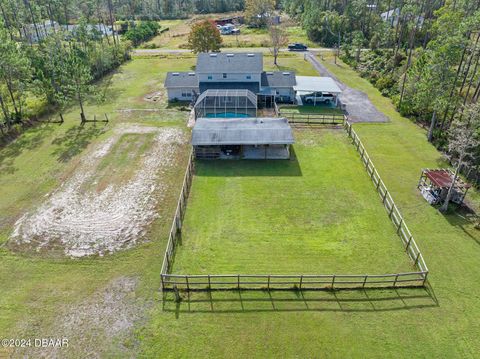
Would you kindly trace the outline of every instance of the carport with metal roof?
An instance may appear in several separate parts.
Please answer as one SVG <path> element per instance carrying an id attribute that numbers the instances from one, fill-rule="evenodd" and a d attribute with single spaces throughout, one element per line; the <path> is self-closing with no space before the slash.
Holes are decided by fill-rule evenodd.
<path id="1" fill-rule="evenodd" d="M 292 87 L 296 90 L 297 97 L 309 94 L 318 92 L 331 94 L 334 96 L 336 106 L 338 103 L 338 95 L 342 93 L 342 91 L 335 81 L 330 77 L 303 76 L 296 76 L 296 85 Z M 313 104 L 316 105 L 316 100 Z"/>

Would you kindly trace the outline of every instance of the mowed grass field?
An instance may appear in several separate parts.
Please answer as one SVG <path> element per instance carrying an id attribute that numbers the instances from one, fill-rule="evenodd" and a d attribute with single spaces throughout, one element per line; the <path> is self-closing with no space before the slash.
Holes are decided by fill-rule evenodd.
<path id="1" fill-rule="evenodd" d="M 286 161 L 203 161 L 196 164 L 196 170 L 183 227 L 181 246 L 177 249 L 173 273 L 188 274 L 348 274 L 409 272 L 413 270 L 393 227 L 369 178 L 362 166 L 357 153 L 342 129 L 331 130 L 325 129 L 309 130 L 295 130 L 294 159 Z"/>
<path id="2" fill-rule="evenodd" d="M 111 123 L 86 124 L 80 127 L 78 109 L 74 106 L 64 114 L 65 124 L 44 123 L 29 129 L 16 140 L 0 150 L 0 338 L 35 338 L 48 336 L 61 330 L 58 324 L 70 307 L 89 299 L 96 293 L 120 278 L 133 278 L 138 281 L 134 297 L 143 302 L 153 301 L 158 294 L 160 268 L 167 237 L 189 153 L 188 143 L 173 156 L 175 165 L 161 173 L 161 183 L 166 189 L 164 198 L 157 206 L 158 217 L 147 230 L 143 242 L 133 249 L 100 258 L 96 257 L 77 260 L 13 252 L 7 248 L 6 243 L 14 228 L 15 221 L 27 211 L 33 210 L 44 201 L 48 193 L 60 187 L 76 170 L 81 159 L 92 147 L 112 136 L 117 125 L 134 124 L 140 126 L 173 127 L 182 129 L 187 139 L 189 131 L 185 126 L 188 113 L 168 105 L 164 96 L 157 102 L 144 101 L 144 95 L 162 90 L 166 71 L 180 69 L 188 70 L 194 62 L 191 58 L 180 59 L 140 58 L 128 62 L 97 85 L 99 92 L 105 96 L 104 103 L 92 100 L 85 109 L 89 118 L 107 113 Z M 122 183 L 133 175 L 139 167 L 139 161 L 153 140 L 151 133 L 143 135 L 124 135 L 100 165 L 97 174 L 98 183 L 94 185 L 102 190 L 104 183 Z M 104 320 L 101 312 L 78 324 L 78 333 L 85 333 L 82 344 L 72 338 L 69 352 L 61 352 L 62 357 L 83 358 L 89 350 L 87 343 L 96 343 L 94 351 L 100 356 L 111 355 L 118 357 L 126 354 L 118 349 L 121 345 L 117 339 L 91 327 L 92 322 Z M 0 348 L 0 357 L 13 355 L 11 348 Z M 132 340 L 133 332 L 129 333 L 130 338 L 120 340 Z"/>
<path id="3" fill-rule="evenodd" d="M 147 357 L 160 353 L 165 357 L 306 358 L 477 358 L 480 351 L 478 336 L 480 332 L 480 299 L 478 286 L 480 253 L 480 233 L 471 222 L 453 213 L 446 216 L 427 204 L 417 191 L 416 186 L 422 167 L 446 166 L 440 153 L 426 141 L 426 132 L 397 113 L 390 101 L 346 65 L 333 63 L 333 57 L 326 56 L 325 65 L 348 85 L 365 91 L 376 106 L 390 118 L 391 122 L 386 124 L 356 124 L 355 127 L 380 173 L 411 229 L 430 269 L 429 281 L 427 289 L 411 289 L 321 292 L 234 292 L 192 293 L 179 304 L 174 302 L 174 296 L 169 294 L 166 301 L 152 315 L 152 320 L 139 334 L 142 341 L 143 355 Z M 474 191 L 467 197 L 473 207 L 479 205 L 479 193 Z M 300 59 L 297 63 L 300 72 L 310 67 Z"/>
<path id="4" fill-rule="evenodd" d="M 366 91 L 372 100 L 392 121 L 387 124 L 355 124 L 358 132 L 411 229 L 431 271 L 428 289 L 368 290 L 364 291 L 254 292 L 236 292 L 192 293 L 176 304 L 171 293 L 164 300 L 159 293 L 159 274 L 168 232 L 181 185 L 188 150 L 178 154 L 177 165 L 163 177 L 171 190 L 158 210 L 159 216 L 147 233 L 149 241 L 129 250 L 99 258 L 77 260 L 48 258 L 11 252 L 5 246 L 0 246 L 0 335 L 9 338 L 49 336 L 65 309 L 89 299 L 118 278 L 133 277 L 140 281 L 131 297 L 142 303 L 149 303 L 141 320 L 135 323 L 130 337 L 119 341 L 98 331 L 82 320 L 76 327 L 89 344 L 71 340 L 68 358 L 84 358 L 89 356 L 126 357 L 119 347 L 132 348 L 134 355 L 141 358 L 324 358 L 476 358 L 480 350 L 480 299 L 478 286 L 480 253 L 480 235 L 470 222 L 453 213 L 445 217 L 425 202 L 415 188 L 422 167 L 443 166 L 442 155 L 425 141 L 425 132 L 395 112 L 392 103 L 345 65 L 335 66 L 327 55 L 325 64 L 347 84 Z M 65 116 L 67 120 L 63 125 L 49 124 L 30 129 L 13 143 L 0 150 L 0 243 L 5 243 L 18 216 L 42 202 L 45 195 L 60 185 L 89 147 L 110 136 L 112 127 L 123 122 L 184 128 L 187 116 L 180 106 L 168 106 L 164 98 L 155 103 L 143 101 L 146 94 L 161 90 L 166 71 L 188 71 L 196 63 L 193 57 L 178 56 L 160 57 L 136 57 L 99 85 L 105 89 L 105 103 L 90 103 L 86 112 L 91 116 L 108 112 L 111 122 L 105 129 L 103 125 L 79 127 L 78 109 L 72 108 Z M 304 75 L 315 75 L 313 68 L 301 57 L 281 58 L 279 63 Z M 478 208 L 480 196 L 473 191 L 467 199 Z M 115 155 L 111 160 L 126 169 L 125 158 Z M 11 355 L 11 350 L 0 349 L 0 357 Z M 100 316 L 93 313 L 92 320 L 95 324 Z M 365 176 L 363 168 L 357 176 Z"/>
<path id="5" fill-rule="evenodd" d="M 219 14 L 196 15 L 192 18 L 181 20 L 163 20 L 159 22 L 161 27 L 170 29 L 158 35 L 144 44 L 139 46 L 146 48 L 152 47 L 172 49 L 187 48 L 189 33 L 193 24 L 206 19 L 212 20 L 226 18 L 230 16 L 241 15 L 241 13 L 225 13 Z M 227 48 L 237 48 L 268 47 L 271 41 L 267 28 L 250 28 L 246 25 L 239 25 L 240 34 L 236 35 L 222 35 L 222 47 Z M 282 18 L 282 25 L 288 38 L 288 42 L 300 42 L 312 47 L 317 45 L 308 39 L 305 30 L 283 13 Z"/>

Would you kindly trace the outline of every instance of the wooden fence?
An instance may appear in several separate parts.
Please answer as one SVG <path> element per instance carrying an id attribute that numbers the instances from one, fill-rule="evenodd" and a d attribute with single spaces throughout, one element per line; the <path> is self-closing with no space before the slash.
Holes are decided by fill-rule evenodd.
<path id="1" fill-rule="evenodd" d="M 182 222 L 193 176 L 193 153 L 191 154 L 185 175 L 180 196 L 175 213 L 162 266 L 161 275 L 162 290 L 182 289 L 189 290 L 261 289 L 330 289 L 396 287 L 405 287 L 424 286 L 427 279 L 428 269 L 423 257 L 415 241 L 402 216 L 366 151 L 361 141 L 345 116 L 344 128 L 352 140 L 369 175 L 387 211 L 389 217 L 395 226 L 398 234 L 416 270 L 411 272 L 384 274 L 300 274 L 285 275 L 263 274 L 212 274 L 198 275 L 170 274 L 177 242 L 182 226 Z"/>
<path id="2" fill-rule="evenodd" d="M 353 144 L 360 155 L 361 160 L 374 185 L 377 192 L 381 199 L 383 204 L 387 211 L 389 217 L 394 225 L 407 253 L 415 266 L 419 271 L 426 279 L 428 272 L 428 268 L 420 251 L 411 233 L 406 224 L 404 219 L 394 201 L 391 195 L 366 151 L 364 146 L 359 137 L 348 121 L 345 121 L 344 127 L 349 136 L 352 140 Z"/>
<path id="3" fill-rule="evenodd" d="M 279 112 L 279 117 L 284 117 L 288 119 L 289 123 L 294 124 L 299 124 L 322 125 L 337 125 L 344 124 L 345 120 L 345 115 L 341 114 L 330 114 L 308 113 L 295 113 L 286 111 L 288 112 Z"/>
<path id="4" fill-rule="evenodd" d="M 173 263 L 175 251 L 177 245 L 177 241 L 180 235 L 188 198 L 193 178 L 194 170 L 194 154 L 192 150 L 189 157 L 188 163 L 184 177 L 181 192 L 179 196 L 175 213 L 172 223 L 162 265 L 161 270 L 162 284 L 163 282 L 163 278 L 171 269 Z"/>

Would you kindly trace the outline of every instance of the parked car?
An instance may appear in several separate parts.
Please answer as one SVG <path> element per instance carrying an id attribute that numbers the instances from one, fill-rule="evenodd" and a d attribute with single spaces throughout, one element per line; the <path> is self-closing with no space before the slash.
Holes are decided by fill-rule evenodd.
<path id="1" fill-rule="evenodd" d="M 288 50 L 291 51 L 305 51 L 307 50 L 307 46 L 301 43 L 295 43 L 293 44 L 289 44 L 288 46 Z"/>
<path id="2" fill-rule="evenodd" d="M 318 92 L 310 94 L 304 97 L 303 101 L 308 104 L 325 103 L 329 103 L 333 102 L 334 98 L 333 94 L 327 93 Z"/>

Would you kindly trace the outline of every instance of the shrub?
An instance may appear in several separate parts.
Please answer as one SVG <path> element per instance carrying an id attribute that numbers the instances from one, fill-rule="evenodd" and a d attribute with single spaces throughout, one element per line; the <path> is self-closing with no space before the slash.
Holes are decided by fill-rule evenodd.
<path id="1" fill-rule="evenodd" d="M 125 39 L 131 41 L 134 46 L 138 46 L 141 43 L 149 40 L 156 35 L 157 35 L 160 27 L 158 23 L 154 21 L 145 21 L 141 22 L 137 25 L 130 27 L 128 31 L 123 35 Z"/>

